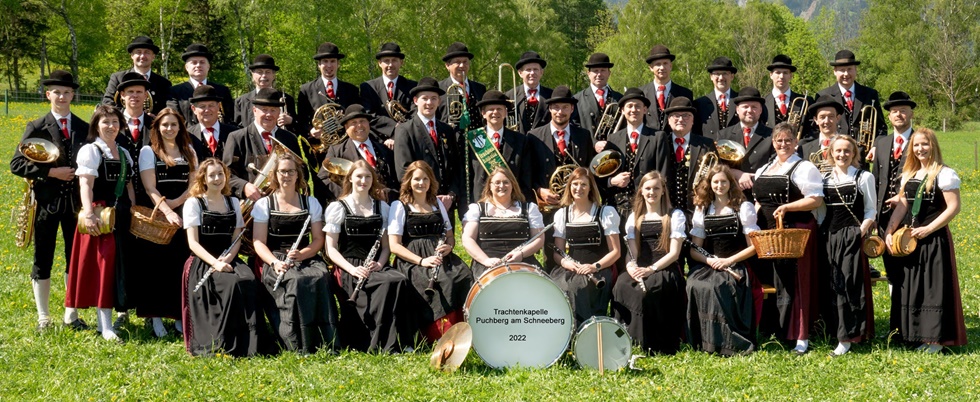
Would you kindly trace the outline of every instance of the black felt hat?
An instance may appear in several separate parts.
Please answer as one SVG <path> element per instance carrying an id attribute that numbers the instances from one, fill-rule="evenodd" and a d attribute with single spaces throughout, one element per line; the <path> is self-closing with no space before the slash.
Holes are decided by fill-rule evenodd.
<path id="1" fill-rule="evenodd" d="M 117 92 L 121 92 L 130 86 L 139 85 L 143 86 L 146 90 L 150 89 L 151 85 L 142 74 L 134 72 L 128 72 L 123 75 L 122 80 L 117 86 Z"/>
<path id="2" fill-rule="evenodd" d="M 853 52 L 847 49 L 839 51 L 835 54 L 835 60 L 829 62 L 830 66 L 841 66 L 858 65 L 861 63 L 856 58 Z"/>
<path id="3" fill-rule="evenodd" d="M 438 86 L 438 82 L 433 78 L 429 77 L 424 77 L 420 79 L 417 85 L 409 91 L 411 97 L 415 97 L 418 93 L 423 92 L 435 92 L 440 96 L 445 94 L 445 91 Z"/>
<path id="4" fill-rule="evenodd" d="M 762 104 L 766 101 L 761 95 L 758 89 L 751 87 L 742 87 L 739 91 L 736 97 L 732 98 L 732 102 L 737 105 L 744 102 L 757 102 Z"/>
<path id="5" fill-rule="evenodd" d="M 276 65 L 273 57 L 267 54 L 260 54 L 254 57 L 253 63 L 248 66 L 249 69 L 253 71 L 259 69 L 269 69 L 275 71 L 279 71 L 280 67 Z"/>
<path id="6" fill-rule="evenodd" d="M 189 98 L 189 103 L 194 103 L 204 101 L 214 101 L 219 102 L 223 99 L 214 87 L 205 84 L 199 86 L 193 90 L 193 96 Z"/>
<path id="7" fill-rule="evenodd" d="M 662 112 L 668 116 L 673 113 L 682 112 L 689 112 L 693 114 L 697 114 L 697 110 L 694 106 L 693 102 L 687 97 L 682 96 L 672 99 L 668 106 L 668 107 Z"/>
<path id="8" fill-rule="evenodd" d="M 610 60 L 609 56 L 604 53 L 593 53 L 585 64 L 585 68 L 611 68 L 615 65 Z"/>
<path id="9" fill-rule="evenodd" d="M 400 46 L 393 42 L 387 42 L 382 44 L 379 51 L 375 55 L 375 59 L 380 59 L 384 57 L 396 57 L 401 59 L 405 59 L 405 54 L 401 52 Z"/>
<path id="10" fill-rule="evenodd" d="M 578 100 L 574 98 L 572 93 L 570 89 L 567 85 L 559 85 L 554 89 L 550 98 L 545 101 L 546 105 L 550 105 L 554 103 L 568 103 L 574 105 L 578 103 Z"/>
<path id="11" fill-rule="evenodd" d="M 285 105 L 282 101 L 283 92 L 270 88 L 263 88 L 258 91 L 252 102 L 253 105 L 262 106 L 266 106 L 281 107 Z"/>
<path id="12" fill-rule="evenodd" d="M 317 52 L 313 57 L 314 60 L 319 60 L 329 58 L 338 59 L 342 59 L 346 57 L 345 55 L 339 52 L 339 48 L 334 44 L 330 42 L 324 42 L 318 46 Z"/>
<path id="13" fill-rule="evenodd" d="M 339 122 L 340 126 L 344 126 L 346 122 L 359 118 L 363 118 L 369 120 L 373 117 L 370 114 L 366 113 L 363 106 L 359 104 L 353 104 L 348 106 L 343 117 Z"/>
<path id="14" fill-rule="evenodd" d="M 882 106 L 884 110 L 889 110 L 895 106 L 901 106 L 905 105 L 909 106 L 913 109 L 917 107 L 917 103 L 913 101 L 908 93 L 901 91 L 897 91 L 892 93 L 889 97 L 888 101 L 884 102 Z"/>
<path id="15" fill-rule="evenodd" d="M 467 46 L 461 42 L 454 42 L 448 46 L 446 54 L 442 58 L 443 62 L 447 62 L 452 59 L 458 57 L 466 57 L 471 60 L 474 58 L 474 54 L 469 52 Z"/>
<path id="16" fill-rule="evenodd" d="M 649 55 L 645 59 L 647 64 L 649 64 L 656 60 L 663 59 L 668 59 L 671 61 L 675 60 L 675 55 L 671 54 L 669 50 L 666 46 L 662 45 L 655 45 L 650 51 Z"/>
<path id="17" fill-rule="evenodd" d="M 792 59 L 786 55 L 780 54 L 773 58 L 771 63 L 767 66 L 767 70 L 772 71 L 778 68 L 784 68 L 794 72 L 797 70 L 797 67 L 792 64 Z"/>
<path id="18" fill-rule="evenodd" d="M 205 57 L 209 62 L 213 59 L 213 55 L 204 44 L 198 43 L 194 43 L 186 47 L 184 54 L 182 52 L 181 58 L 186 62 L 189 58 L 194 57 Z"/>
<path id="19" fill-rule="evenodd" d="M 645 95 L 641 89 L 633 87 L 635 88 L 628 88 L 618 102 L 621 106 L 632 100 L 640 100 L 646 107 L 650 107 L 651 102 Z"/>
<path id="20" fill-rule="evenodd" d="M 542 69 L 546 67 L 547 63 L 537 52 L 533 51 L 527 51 L 522 54 L 520 58 L 515 65 L 515 69 L 519 70 L 523 65 L 530 63 L 538 63 Z"/>
<path id="21" fill-rule="evenodd" d="M 503 92 L 496 90 L 490 90 L 485 93 L 483 97 L 480 101 L 476 103 L 476 107 L 481 110 L 484 106 L 493 105 L 501 105 L 510 108 L 511 104 L 510 100 Z"/>
<path id="22" fill-rule="evenodd" d="M 734 67 L 732 60 L 727 57 L 722 56 L 714 59 L 706 68 L 707 72 L 711 73 L 715 71 L 728 71 L 734 74 L 738 71 L 736 67 Z"/>
<path id="23" fill-rule="evenodd" d="M 820 109 L 829 107 L 834 108 L 837 114 L 841 115 L 845 113 L 845 109 L 843 105 L 839 102 L 835 101 L 832 97 L 828 96 L 822 96 L 818 97 L 814 103 L 809 105 L 807 110 L 807 114 L 811 116 L 815 116 Z"/>
<path id="24" fill-rule="evenodd" d="M 152 39 L 146 36 L 137 36 L 127 47 L 127 52 L 132 53 L 136 49 L 142 48 L 151 50 L 155 53 L 159 53 L 159 47 L 155 45 Z"/>
<path id="25" fill-rule="evenodd" d="M 47 86 L 61 86 L 70 87 L 76 90 L 80 85 L 74 82 L 74 78 L 70 72 L 63 70 L 55 70 L 50 73 L 48 78 L 42 81 L 42 85 Z"/>

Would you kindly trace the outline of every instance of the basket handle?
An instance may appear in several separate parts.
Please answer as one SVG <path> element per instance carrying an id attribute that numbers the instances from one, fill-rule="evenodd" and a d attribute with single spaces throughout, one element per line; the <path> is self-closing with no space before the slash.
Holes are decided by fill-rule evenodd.
<path id="1" fill-rule="evenodd" d="M 777 224 L 777 228 L 778 230 L 782 230 L 784 229 L 783 220 L 783 214 L 781 214 L 776 216 Z"/>
<path id="2" fill-rule="evenodd" d="M 154 208 L 151 213 L 150 220 L 153 220 L 161 204 L 166 201 L 166 197 L 161 197 L 161 199 L 155 204 Z"/>

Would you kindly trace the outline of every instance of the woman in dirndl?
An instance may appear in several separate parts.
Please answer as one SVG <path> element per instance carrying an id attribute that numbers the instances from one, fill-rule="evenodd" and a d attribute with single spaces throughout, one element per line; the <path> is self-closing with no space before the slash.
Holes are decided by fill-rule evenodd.
<path id="1" fill-rule="evenodd" d="M 886 231 L 885 241 L 890 251 L 896 241 L 891 235 L 903 224 L 909 225 L 912 238 L 916 238 L 917 246 L 909 255 L 900 258 L 904 277 L 900 287 L 895 288 L 893 296 L 900 309 L 900 335 L 906 342 L 922 343 L 917 349 L 929 353 L 937 353 L 947 346 L 962 346 L 967 342 L 953 242 L 948 224 L 960 211 L 960 179 L 954 170 L 944 164 L 936 135 L 932 130 L 922 128 L 915 131 L 909 138 L 912 153 L 906 160 L 902 174 L 902 193 L 891 202 L 895 209 Z"/>
<path id="2" fill-rule="evenodd" d="M 471 268 L 475 277 L 479 278 L 488 268 L 512 262 L 521 262 L 538 266 L 534 255 L 544 244 L 543 236 L 521 248 L 517 248 L 544 228 L 542 215 L 536 204 L 525 199 L 512 172 L 506 167 L 496 167 L 491 173 L 484 187 L 479 201 L 471 204 L 463 218 L 464 225 L 462 236 L 463 246 L 472 258 Z"/>
<path id="3" fill-rule="evenodd" d="M 627 325 L 629 334 L 644 350 L 657 353 L 674 354 L 679 350 L 685 327 L 685 316 L 682 307 L 685 301 L 685 281 L 678 260 L 686 233 L 686 218 L 681 210 L 672 208 L 665 192 L 665 180 L 658 171 L 652 171 L 642 176 L 633 200 L 632 212 L 626 222 L 627 269 L 628 277 L 620 276 L 612 290 L 614 316 Z"/>
<path id="4" fill-rule="evenodd" d="M 152 208 L 159 203 L 158 214 L 162 214 L 169 223 L 178 227 L 182 225 L 181 209 L 189 194 L 189 186 L 198 162 L 182 117 L 176 110 L 165 107 L 153 121 L 150 133 L 150 145 L 141 148 L 139 159 L 140 182 L 143 188 L 136 200 L 137 205 Z M 161 245 L 137 237 L 133 243 L 135 255 L 154 257 L 140 261 L 141 268 L 128 270 L 137 276 L 133 281 L 139 290 L 136 300 L 136 311 L 138 316 L 148 319 L 152 324 L 154 336 L 161 338 L 168 334 L 161 317 L 175 319 L 176 330 L 182 333 L 181 310 L 181 291 L 183 267 L 190 254 L 185 232 L 177 230 L 168 244 Z"/>
<path id="5" fill-rule="evenodd" d="M 97 107 L 93 115 L 87 139 L 88 143 L 78 150 L 76 174 L 79 178 L 81 206 L 78 222 L 85 233 L 77 229 L 73 242 L 66 288 L 66 313 L 65 322 L 73 323 L 77 320 L 79 324 L 73 326 L 85 328 L 85 324 L 77 315 L 77 309 L 97 307 L 97 330 L 107 341 L 122 342 L 113 328 L 111 313 L 117 298 L 116 274 L 121 268 L 121 258 L 116 258 L 119 238 L 113 232 L 128 229 L 119 224 L 109 228 L 107 233 L 100 234 L 100 225 L 105 229 L 109 222 L 103 222 L 97 212 L 101 208 L 115 208 L 115 213 L 128 215 L 135 196 L 132 184 L 133 176 L 133 161 L 126 148 L 116 145 L 115 139 L 125 119 L 120 111 L 111 106 L 103 105 Z"/>
<path id="6" fill-rule="evenodd" d="M 859 168 L 858 158 L 859 152 L 856 141 L 848 135 L 839 135 L 832 138 L 828 147 L 827 162 L 834 167 L 824 178 L 824 187 L 826 214 L 821 225 L 824 251 L 820 265 L 830 272 L 822 277 L 821 300 L 828 331 L 834 334 L 839 343 L 830 355 L 839 356 L 848 352 L 852 343 L 872 338 L 874 334 L 874 322 L 870 275 L 870 267 L 862 246 L 864 237 L 875 224 L 876 189 L 873 174 Z"/>
<path id="7" fill-rule="evenodd" d="M 399 352 L 410 347 L 415 330 L 413 311 L 405 300 L 410 300 L 411 287 L 406 276 L 388 265 L 390 252 L 384 230 L 388 226 L 389 206 L 384 200 L 384 186 L 375 170 L 364 160 L 355 161 L 344 179 L 340 199 L 329 204 L 325 212 L 326 253 L 334 265 L 339 284 L 336 294 L 340 306 L 339 339 L 342 346 L 361 351 Z"/>
<path id="8" fill-rule="evenodd" d="M 817 311 L 817 279 L 816 250 L 818 242 L 816 234 L 817 225 L 813 211 L 823 204 L 823 179 L 817 167 L 796 154 L 798 141 L 793 126 L 783 122 L 773 129 L 772 142 L 777 157 L 756 171 L 753 193 L 759 207 L 758 224 L 763 229 L 777 229 L 777 219 L 781 218 L 786 228 L 799 228 L 811 231 L 802 256 L 797 259 L 759 260 L 759 270 L 767 270 L 765 277 L 771 276 L 776 290 L 774 317 L 763 311 L 763 332 L 772 332 L 781 338 L 796 342 L 793 353 L 800 355 L 807 353 L 809 346 L 809 332 Z M 767 318 L 775 322 L 767 324 Z"/>
<path id="9" fill-rule="evenodd" d="M 551 270 L 551 279 L 566 293 L 573 310 L 576 327 L 593 316 L 607 316 L 611 293 L 610 287 L 613 278 L 612 269 L 620 255 L 620 218 L 614 207 L 600 205 L 600 197 L 594 179 L 587 169 L 579 167 L 570 174 L 561 201 L 562 208 L 557 211 L 554 217 L 554 228 L 555 246 L 554 260 L 559 262 L 559 266 Z"/>
<path id="10" fill-rule="evenodd" d="M 454 242 L 453 230 L 446 210 L 436 197 L 439 184 L 435 179 L 433 169 L 425 161 L 416 161 L 409 164 L 402 179 L 399 200 L 392 203 L 388 228 L 389 243 L 392 253 L 396 255 L 396 268 L 411 280 L 413 287 L 412 297 L 409 301 L 416 310 L 416 318 L 423 335 L 428 342 L 435 342 L 455 323 L 463 321 L 462 309 L 469 290 L 473 283 L 473 273 L 459 257 L 452 253 Z"/>
<path id="11" fill-rule="evenodd" d="M 260 281 L 273 304 L 264 308 L 281 345 L 287 350 L 303 353 L 314 353 L 321 347 L 334 348 L 336 339 L 337 313 L 330 285 L 331 277 L 324 262 L 318 254 L 324 243 L 322 208 L 316 199 L 309 195 L 302 164 L 294 155 L 286 153 L 279 158 L 270 181 L 271 194 L 256 202 L 252 211 L 254 248 L 262 264 Z"/>
<path id="12" fill-rule="evenodd" d="M 230 171 L 218 158 L 207 158 L 196 171 L 183 213 L 183 221 L 189 248 L 194 253 L 184 272 L 182 307 L 185 347 L 190 354 L 198 356 L 222 353 L 237 357 L 254 356 L 257 350 L 256 309 L 256 290 L 258 285 L 250 268 L 237 256 L 241 241 L 235 242 L 244 226 L 239 200 L 231 195 L 229 183 Z"/>
<path id="13" fill-rule="evenodd" d="M 687 285 L 688 304 L 687 309 L 688 334 L 689 342 L 697 349 L 726 356 L 749 353 L 756 349 L 754 340 L 755 316 L 754 290 L 757 284 L 748 268 L 748 262 L 755 257 L 755 249 L 748 237 L 749 233 L 759 230 L 755 207 L 752 203 L 747 201 L 729 167 L 719 164 L 709 170 L 707 179 L 698 184 L 695 197 L 696 208 L 692 218 L 691 241 L 713 255 L 709 257 L 691 249 L 692 258 L 697 262 L 688 276 Z"/>

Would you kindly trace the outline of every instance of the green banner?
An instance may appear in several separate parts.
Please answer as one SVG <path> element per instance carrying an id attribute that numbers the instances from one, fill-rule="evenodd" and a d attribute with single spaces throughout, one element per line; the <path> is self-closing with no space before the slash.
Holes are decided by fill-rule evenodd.
<path id="1" fill-rule="evenodd" d="M 508 165 L 499 151 L 487 137 L 485 128 L 478 128 L 480 129 L 471 130 L 466 133 L 467 142 L 478 160 L 488 174 L 499 165 L 510 170 Z"/>

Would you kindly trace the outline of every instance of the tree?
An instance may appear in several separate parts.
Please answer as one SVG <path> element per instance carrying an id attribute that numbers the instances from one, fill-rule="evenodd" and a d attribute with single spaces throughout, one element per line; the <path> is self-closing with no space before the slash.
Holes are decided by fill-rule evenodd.
<path id="1" fill-rule="evenodd" d="M 43 35 L 48 29 L 47 15 L 42 5 L 35 1 L 16 2 L 4 1 L 0 10 L 0 54 L 4 61 L 2 67 L 5 73 L 9 87 L 17 91 L 23 90 L 26 85 L 24 77 L 24 67 L 33 64 L 34 58 L 40 54 L 41 41 L 36 39 L 39 34 Z"/>

